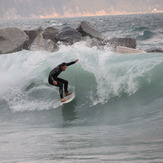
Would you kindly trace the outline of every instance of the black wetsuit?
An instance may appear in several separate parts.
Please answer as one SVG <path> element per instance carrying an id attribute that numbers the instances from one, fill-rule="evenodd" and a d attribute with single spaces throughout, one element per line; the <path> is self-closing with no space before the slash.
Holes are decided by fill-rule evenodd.
<path id="1" fill-rule="evenodd" d="M 60 78 L 58 78 L 59 74 L 63 71 L 61 68 L 61 64 L 59 65 L 52 70 L 49 74 L 49 76 L 48 81 L 50 85 L 51 83 L 51 85 L 59 87 L 60 98 L 63 98 L 63 86 L 64 88 L 65 93 L 69 92 L 68 91 L 68 81 Z M 68 66 L 69 66 L 76 63 L 75 61 L 71 62 L 65 64 Z M 57 81 L 57 85 L 52 84 L 54 83 L 52 82 Z"/>

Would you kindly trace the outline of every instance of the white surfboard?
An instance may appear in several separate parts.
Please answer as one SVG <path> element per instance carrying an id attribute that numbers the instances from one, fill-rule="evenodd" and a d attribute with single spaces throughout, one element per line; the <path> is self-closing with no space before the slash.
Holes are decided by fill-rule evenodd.
<path id="1" fill-rule="evenodd" d="M 72 93 L 72 94 L 65 97 L 63 97 L 67 100 L 65 102 L 61 102 L 61 104 L 65 104 L 71 102 L 75 97 L 75 92 Z"/>

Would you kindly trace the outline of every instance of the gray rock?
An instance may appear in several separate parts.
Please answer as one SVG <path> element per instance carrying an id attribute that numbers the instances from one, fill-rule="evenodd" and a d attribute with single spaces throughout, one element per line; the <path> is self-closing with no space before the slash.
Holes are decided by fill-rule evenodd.
<path id="1" fill-rule="evenodd" d="M 84 36 L 82 39 L 84 42 L 85 40 L 85 42 L 88 47 L 92 47 L 97 46 L 95 47 L 101 48 L 102 44 L 101 41 L 95 38 L 92 38 L 88 36 Z"/>
<path id="2" fill-rule="evenodd" d="M 24 49 L 29 50 L 29 48 L 31 44 L 34 40 L 39 34 L 42 30 L 41 26 L 40 28 L 32 30 L 24 30 L 24 32 L 28 35 L 29 39 L 27 43 L 24 45 Z"/>
<path id="3" fill-rule="evenodd" d="M 57 42 L 57 40 L 55 38 L 59 31 L 59 30 L 53 27 L 48 27 L 43 31 L 43 35 L 42 33 L 44 39 L 50 39 L 55 42 Z"/>
<path id="4" fill-rule="evenodd" d="M 25 32 L 17 28 L 6 28 L 4 29 L 0 29 L 0 54 L 3 54 L 15 52 L 23 49 L 24 45 L 29 39 L 29 38 L 25 33 Z"/>
<path id="5" fill-rule="evenodd" d="M 107 43 L 108 44 L 112 47 L 115 48 L 118 46 L 128 47 L 131 48 L 136 49 L 136 40 L 132 38 L 113 38 L 111 39 L 106 41 L 105 44 Z"/>
<path id="6" fill-rule="evenodd" d="M 66 42 L 72 44 L 75 42 L 77 42 L 81 40 L 82 39 L 82 35 L 76 30 L 70 27 L 65 27 L 61 29 L 58 34 L 57 33 L 55 38 L 57 41 L 61 41 Z"/>
<path id="7" fill-rule="evenodd" d="M 80 25 L 77 29 L 77 31 L 81 33 L 83 37 L 84 36 L 91 36 L 89 37 L 98 39 L 103 40 L 103 37 L 100 32 L 95 29 L 93 29 L 95 28 L 91 26 L 88 22 L 84 21 L 82 21 Z"/>
<path id="8" fill-rule="evenodd" d="M 116 47 L 116 51 L 117 53 L 126 54 L 132 54 L 137 53 L 141 54 L 146 53 L 145 51 L 138 49 L 129 48 L 127 47 L 118 46 Z"/>
<path id="9" fill-rule="evenodd" d="M 0 41 L 5 41 L 5 38 L 2 36 L 0 36 Z"/>
<path id="10" fill-rule="evenodd" d="M 152 49 L 147 49 L 144 51 L 149 52 L 156 52 L 163 53 L 163 49 L 161 48 L 150 48 Z"/>
<path id="11" fill-rule="evenodd" d="M 30 50 L 34 51 L 38 51 L 36 50 L 41 51 L 47 51 L 52 52 L 57 50 L 59 48 L 57 46 L 52 40 L 48 39 L 44 39 L 42 33 L 40 33 L 33 42 L 30 47 Z"/>

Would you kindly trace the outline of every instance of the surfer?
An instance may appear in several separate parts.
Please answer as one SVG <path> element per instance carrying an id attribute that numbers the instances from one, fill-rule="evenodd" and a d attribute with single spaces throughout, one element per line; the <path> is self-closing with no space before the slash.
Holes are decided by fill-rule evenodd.
<path id="1" fill-rule="evenodd" d="M 66 67 L 76 63 L 77 61 L 78 63 L 78 59 L 75 59 L 77 60 L 68 63 L 64 62 L 53 69 L 49 74 L 49 76 L 48 81 L 50 85 L 53 85 L 59 87 L 59 92 L 61 100 L 61 102 L 65 102 L 66 100 L 63 95 L 63 89 L 64 87 L 65 96 L 67 96 L 71 94 L 72 94 L 72 92 L 68 92 L 68 81 L 61 78 L 58 78 L 58 77 L 61 72 L 66 70 L 68 68 Z"/>

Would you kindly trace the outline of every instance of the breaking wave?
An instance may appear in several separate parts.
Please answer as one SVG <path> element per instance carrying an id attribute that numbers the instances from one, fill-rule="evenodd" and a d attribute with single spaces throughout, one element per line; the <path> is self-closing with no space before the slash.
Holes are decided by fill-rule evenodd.
<path id="1" fill-rule="evenodd" d="M 157 94 L 161 94 L 162 86 L 162 77 L 161 73 L 163 68 L 163 58 L 162 54 L 132 54 L 122 55 L 111 52 L 107 49 L 102 51 L 97 49 L 96 47 L 90 48 L 86 47 L 84 43 L 77 43 L 72 46 L 67 47 L 62 45 L 58 52 L 51 53 L 47 52 L 41 52 L 23 51 L 12 54 L 2 55 L 0 57 L 1 66 L 0 64 L 0 101 L 5 103 L 12 111 L 48 110 L 60 107 L 58 88 L 48 85 L 48 75 L 52 68 L 65 61 L 68 62 L 77 58 L 81 61 L 71 66 L 59 76 L 68 80 L 71 88 L 75 88 L 76 96 L 75 102 L 78 108 L 85 106 L 92 107 L 98 105 L 106 105 L 114 101 L 122 100 L 124 98 L 131 97 L 136 98 L 137 95 L 143 97 L 144 100 L 150 99 L 151 101 L 157 99 Z"/>

